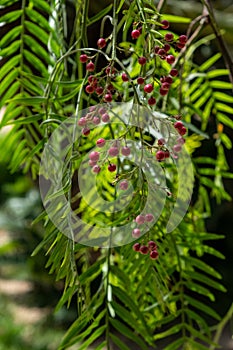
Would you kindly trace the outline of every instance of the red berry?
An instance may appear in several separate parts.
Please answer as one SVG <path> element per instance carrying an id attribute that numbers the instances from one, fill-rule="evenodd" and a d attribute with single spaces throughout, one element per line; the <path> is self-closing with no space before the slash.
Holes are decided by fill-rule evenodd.
<path id="1" fill-rule="evenodd" d="M 154 53 L 157 54 L 160 49 L 160 47 L 159 46 L 155 46 L 154 49 Z"/>
<path id="2" fill-rule="evenodd" d="M 164 49 L 167 53 L 170 49 L 170 45 L 166 43 L 164 45 Z"/>
<path id="3" fill-rule="evenodd" d="M 109 172 L 113 172 L 116 171 L 116 165 L 114 164 L 109 164 L 108 167 Z"/>
<path id="4" fill-rule="evenodd" d="M 104 147 L 104 146 L 106 142 L 107 141 L 103 138 L 101 138 L 96 141 L 96 145 L 101 148 Z"/>
<path id="5" fill-rule="evenodd" d="M 164 160 L 165 158 L 165 152 L 161 150 L 160 150 L 158 151 L 157 151 L 156 155 L 156 159 L 159 160 Z"/>
<path id="6" fill-rule="evenodd" d="M 148 84 L 144 86 L 144 91 L 147 93 L 151 93 L 153 90 L 153 85 L 152 84 Z"/>
<path id="7" fill-rule="evenodd" d="M 92 167 L 92 171 L 95 173 L 99 173 L 101 169 L 99 165 L 95 165 Z"/>
<path id="8" fill-rule="evenodd" d="M 141 246 L 140 243 L 135 243 L 133 246 L 133 250 L 137 252 L 139 251 Z"/>
<path id="9" fill-rule="evenodd" d="M 151 106 L 156 104 L 156 99 L 155 98 L 151 96 L 148 100 L 148 104 Z"/>
<path id="10" fill-rule="evenodd" d="M 85 89 L 86 92 L 90 94 L 92 94 L 94 91 L 94 87 L 91 85 L 87 85 Z"/>
<path id="11" fill-rule="evenodd" d="M 168 82 L 166 83 L 172 84 L 173 83 L 173 79 L 170 77 L 168 76 L 164 78 L 164 82 Z"/>
<path id="12" fill-rule="evenodd" d="M 99 40 L 98 38 L 97 44 L 98 48 L 102 49 L 103 48 L 106 46 L 106 40 L 104 38 L 100 38 Z"/>
<path id="13" fill-rule="evenodd" d="M 100 156 L 99 152 L 95 151 L 91 152 L 89 155 L 89 159 L 96 162 L 98 161 Z"/>
<path id="14" fill-rule="evenodd" d="M 169 42 L 173 40 L 174 39 L 174 35 L 172 33 L 169 33 L 165 34 L 165 38 L 164 36 L 165 41 L 168 41 Z"/>
<path id="15" fill-rule="evenodd" d="M 182 136 L 186 134 L 187 130 L 184 126 L 178 130 L 179 134 Z"/>
<path id="16" fill-rule="evenodd" d="M 81 117 L 78 121 L 78 125 L 81 126 L 82 126 L 86 125 L 87 121 L 84 117 Z"/>
<path id="17" fill-rule="evenodd" d="M 187 41 L 187 36 L 185 35 L 180 35 L 179 38 L 179 42 L 185 44 Z"/>
<path id="18" fill-rule="evenodd" d="M 157 244 L 153 241 L 149 241 L 148 244 L 149 249 L 151 250 L 155 250 L 157 248 Z"/>
<path id="19" fill-rule="evenodd" d="M 161 89 L 165 90 L 169 90 L 170 86 L 171 85 L 167 82 L 163 82 L 165 83 L 162 83 Z"/>
<path id="20" fill-rule="evenodd" d="M 165 49 L 162 49 L 162 48 L 158 50 L 158 54 L 159 56 L 163 56 L 167 54 L 166 53 Z"/>
<path id="21" fill-rule="evenodd" d="M 159 90 L 160 95 L 163 96 L 167 95 L 168 94 L 168 90 L 167 89 L 165 90 L 161 88 Z"/>
<path id="22" fill-rule="evenodd" d="M 168 29 L 170 24 L 167 20 L 163 20 L 162 19 L 161 24 L 162 24 L 164 25 L 160 28 L 164 29 Z"/>
<path id="23" fill-rule="evenodd" d="M 88 56 L 85 54 L 81 54 L 83 55 L 80 55 L 79 59 L 81 63 L 86 63 L 88 60 Z"/>
<path id="24" fill-rule="evenodd" d="M 99 95 L 101 95 L 103 93 L 104 89 L 103 88 L 99 86 L 100 87 L 96 87 L 95 92 Z"/>
<path id="25" fill-rule="evenodd" d="M 117 147 L 111 147 L 108 151 L 109 156 L 114 157 L 118 155 L 119 153 L 119 151 Z"/>
<path id="26" fill-rule="evenodd" d="M 185 47 L 185 43 L 181 43 L 179 42 L 176 44 L 177 48 L 181 49 Z"/>
<path id="27" fill-rule="evenodd" d="M 163 146 L 165 144 L 165 140 L 162 138 L 160 139 L 158 139 L 158 144 L 159 146 Z"/>
<path id="28" fill-rule="evenodd" d="M 97 162 L 92 160 L 88 160 L 90 161 L 88 162 L 91 167 L 92 165 L 92 167 L 97 164 Z"/>
<path id="29" fill-rule="evenodd" d="M 94 71 L 95 67 L 94 63 L 93 62 L 89 62 L 86 66 L 87 71 L 91 71 L 89 72 Z"/>
<path id="30" fill-rule="evenodd" d="M 97 83 L 97 79 L 94 75 L 90 75 L 88 78 L 88 79 L 89 84 L 93 85 L 91 84 L 96 84 Z"/>
<path id="31" fill-rule="evenodd" d="M 140 253 L 144 254 L 144 255 L 148 254 L 149 250 L 150 249 L 146 246 L 144 245 L 140 247 Z"/>
<path id="32" fill-rule="evenodd" d="M 135 220 L 138 225 L 144 224 L 145 220 L 145 217 L 142 215 L 138 215 Z"/>
<path id="33" fill-rule="evenodd" d="M 169 73 L 172 77 L 174 77 L 178 75 L 178 70 L 174 68 L 172 68 Z"/>
<path id="34" fill-rule="evenodd" d="M 110 119 L 109 115 L 106 113 L 102 115 L 102 121 L 105 123 L 107 123 Z"/>
<path id="35" fill-rule="evenodd" d="M 101 107 L 98 111 L 100 115 L 102 115 L 106 113 L 107 112 L 106 108 L 102 107 Z"/>
<path id="36" fill-rule="evenodd" d="M 174 123 L 174 127 L 177 129 L 180 129 L 184 126 L 182 122 L 180 121 L 178 121 Z"/>
<path id="37" fill-rule="evenodd" d="M 126 180 L 122 180 L 124 181 L 121 181 L 119 186 L 121 190 L 127 190 L 128 188 L 128 181 Z"/>
<path id="38" fill-rule="evenodd" d="M 165 158 L 169 158 L 170 154 L 170 153 L 168 150 L 164 151 L 165 157 Z"/>
<path id="39" fill-rule="evenodd" d="M 139 238 L 141 234 L 141 233 L 140 229 L 136 228 L 134 229 L 133 229 L 132 233 L 132 237 L 137 238 Z"/>
<path id="40" fill-rule="evenodd" d="M 140 85 L 144 84 L 144 78 L 140 77 L 137 78 L 137 83 Z"/>
<path id="41" fill-rule="evenodd" d="M 150 253 L 150 257 L 152 260 L 156 260 L 158 258 L 159 254 L 156 250 L 152 250 Z"/>
<path id="42" fill-rule="evenodd" d="M 114 75 L 116 73 L 116 69 L 114 67 L 108 66 L 105 71 L 106 74 L 109 75 Z"/>
<path id="43" fill-rule="evenodd" d="M 154 218 L 153 214 L 149 214 L 151 213 L 145 215 L 145 220 L 146 222 L 150 222 L 154 220 Z"/>
<path id="44" fill-rule="evenodd" d="M 112 94 L 110 93 L 106 94 L 105 94 L 104 98 L 105 102 L 112 102 Z"/>
<path id="45" fill-rule="evenodd" d="M 126 82 L 129 80 L 128 75 L 126 73 L 122 73 L 122 77 L 121 75 L 123 81 Z"/>
<path id="46" fill-rule="evenodd" d="M 173 150 L 175 153 L 179 153 L 180 152 L 182 148 L 181 145 L 177 144 L 173 146 Z"/>
<path id="47" fill-rule="evenodd" d="M 138 58 L 138 63 L 141 65 L 145 65 L 147 60 L 146 59 L 144 56 Z"/>
<path id="48" fill-rule="evenodd" d="M 130 155 L 131 151 L 129 147 L 125 146 L 121 148 L 121 151 L 122 155 L 126 156 Z"/>
<path id="49" fill-rule="evenodd" d="M 170 64 L 173 64 L 175 61 L 175 57 L 173 55 L 169 55 L 166 57 L 166 61 Z"/>
<path id="50" fill-rule="evenodd" d="M 90 129 L 86 127 L 85 126 L 82 130 L 82 134 L 85 136 L 88 136 L 90 133 Z"/>
<path id="51" fill-rule="evenodd" d="M 131 34 L 132 39 L 137 39 L 140 35 L 141 34 L 139 30 L 136 29 L 132 31 Z"/>

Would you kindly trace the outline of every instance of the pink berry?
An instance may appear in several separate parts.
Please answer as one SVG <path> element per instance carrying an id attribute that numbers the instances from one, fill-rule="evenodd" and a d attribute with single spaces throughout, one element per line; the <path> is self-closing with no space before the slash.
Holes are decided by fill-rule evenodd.
<path id="1" fill-rule="evenodd" d="M 100 87 L 96 87 L 95 92 L 98 94 L 96 95 L 101 95 L 103 93 L 104 89 L 103 88 L 99 86 Z"/>
<path id="2" fill-rule="evenodd" d="M 158 259 L 159 254 L 156 250 L 152 250 L 150 253 L 150 257 L 153 261 L 154 260 Z"/>
<path id="3" fill-rule="evenodd" d="M 140 229 L 136 228 L 134 229 L 133 229 L 132 233 L 132 237 L 137 238 L 139 238 L 141 234 L 141 233 Z"/>
<path id="4" fill-rule="evenodd" d="M 146 246 L 144 245 L 140 247 L 140 253 L 145 255 L 149 253 L 149 248 Z"/>
<path id="5" fill-rule="evenodd" d="M 145 219 L 144 215 L 138 215 L 135 220 L 138 225 L 140 225 L 145 223 Z"/>
<path id="6" fill-rule="evenodd" d="M 167 149 L 166 151 L 164 151 L 165 158 L 169 158 L 170 157 L 170 153 Z"/>
<path id="7" fill-rule="evenodd" d="M 107 123 L 110 119 L 109 115 L 106 113 L 102 115 L 102 121 L 105 123 Z"/>
<path id="8" fill-rule="evenodd" d="M 112 94 L 108 93 L 109 94 L 105 94 L 104 98 L 105 102 L 112 102 Z"/>
<path id="9" fill-rule="evenodd" d="M 128 188 L 128 181 L 126 180 L 122 180 L 124 181 L 121 181 L 119 186 L 121 190 L 127 190 Z"/>
<path id="10" fill-rule="evenodd" d="M 126 73 L 122 73 L 122 76 L 121 77 L 124 82 L 127 82 L 129 79 L 127 74 Z"/>
<path id="11" fill-rule="evenodd" d="M 88 164 L 93 167 L 93 166 L 97 164 L 97 162 L 92 160 L 89 160 Z"/>
<path id="12" fill-rule="evenodd" d="M 161 24 L 162 24 L 164 25 L 160 28 L 164 29 L 168 29 L 170 24 L 167 20 L 163 20 L 162 19 Z"/>
<path id="13" fill-rule="evenodd" d="M 146 58 L 142 56 L 143 57 L 139 57 L 138 59 L 138 63 L 141 65 L 145 65 L 147 60 L 146 59 Z"/>
<path id="14" fill-rule="evenodd" d="M 98 125 L 100 122 L 100 118 L 98 116 L 94 116 L 92 120 L 93 124 Z"/>
<path id="15" fill-rule="evenodd" d="M 81 54 L 83 55 L 80 55 L 79 59 L 81 63 L 86 63 L 88 60 L 88 56 L 85 54 Z"/>
<path id="16" fill-rule="evenodd" d="M 132 31 L 131 34 L 132 39 L 137 39 L 140 35 L 141 34 L 139 30 L 136 29 Z"/>
<path id="17" fill-rule="evenodd" d="M 178 70 L 174 68 L 172 68 L 169 73 L 172 77 L 176 77 L 178 74 Z"/>
<path id="18" fill-rule="evenodd" d="M 96 141 L 96 145 L 101 148 L 104 147 L 104 146 L 106 142 L 107 141 L 103 138 L 101 138 Z"/>
<path id="19" fill-rule="evenodd" d="M 130 148 L 126 146 L 125 146 L 121 148 L 121 154 L 125 156 L 129 156 L 131 152 Z"/>
<path id="20" fill-rule="evenodd" d="M 179 38 L 179 42 L 184 44 L 185 43 L 187 42 L 187 36 L 185 35 L 180 35 Z"/>
<path id="21" fill-rule="evenodd" d="M 169 42 L 173 40 L 174 39 L 174 35 L 172 33 L 169 33 L 165 34 L 165 35 L 164 39 Z"/>
<path id="22" fill-rule="evenodd" d="M 92 171 L 95 173 L 99 173 L 101 170 L 100 166 L 99 165 L 95 165 L 92 167 Z"/>
<path id="23" fill-rule="evenodd" d="M 111 147 L 108 151 L 109 156 L 114 157 L 118 155 L 119 153 L 119 151 L 117 147 Z"/>
<path id="24" fill-rule="evenodd" d="M 100 115 L 102 115 L 106 113 L 107 112 L 106 108 L 102 107 L 101 107 L 98 111 Z"/>
<path id="25" fill-rule="evenodd" d="M 144 84 L 144 78 L 140 77 L 137 78 L 137 83 L 140 85 Z"/>
<path id="26" fill-rule="evenodd" d="M 112 172 L 116 171 L 116 165 L 114 164 L 110 164 L 108 165 L 108 169 L 111 173 Z"/>
<path id="27" fill-rule="evenodd" d="M 173 55 L 169 55 L 166 57 L 166 61 L 170 64 L 173 64 L 175 61 L 175 57 Z"/>
<path id="28" fill-rule="evenodd" d="M 157 244 L 153 241 L 149 241 L 148 244 L 149 249 L 152 251 L 156 249 L 157 248 Z"/>
<path id="29" fill-rule="evenodd" d="M 182 148 L 181 145 L 177 144 L 173 146 L 173 150 L 175 153 L 179 153 L 180 152 Z"/>
<path id="30" fill-rule="evenodd" d="M 187 131 L 186 127 L 183 126 L 183 127 L 178 130 L 178 131 L 181 136 L 185 135 Z"/>
<path id="31" fill-rule="evenodd" d="M 86 65 L 86 70 L 91 72 L 95 70 L 95 66 L 93 62 L 92 61 L 90 62 Z"/>
<path id="32" fill-rule="evenodd" d="M 177 143 L 181 145 L 183 145 L 185 143 L 185 139 L 181 136 L 177 139 Z"/>
<path id="33" fill-rule="evenodd" d="M 146 222 L 150 222 L 154 220 L 154 215 L 149 213 L 150 214 L 146 214 L 145 216 L 145 220 Z"/>
<path id="34" fill-rule="evenodd" d="M 144 87 L 144 91 L 147 93 L 151 93 L 153 90 L 153 85 L 151 84 L 146 84 Z"/>
<path id="35" fill-rule="evenodd" d="M 140 243 L 135 243 L 133 246 L 133 250 L 137 252 L 140 251 L 140 247 L 141 247 Z"/>
<path id="36" fill-rule="evenodd" d="M 160 139 L 158 139 L 158 144 L 159 146 L 163 146 L 165 144 L 165 140 L 162 138 Z"/>
<path id="37" fill-rule="evenodd" d="M 98 161 L 100 156 L 99 152 L 95 151 L 91 152 L 89 155 L 89 159 L 96 162 L 97 161 Z"/>
<path id="38" fill-rule="evenodd" d="M 90 94 L 92 94 L 94 91 L 94 87 L 91 85 L 87 85 L 85 89 L 86 92 Z"/>
<path id="39" fill-rule="evenodd" d="M 162 83 L 161 89 L 162 88 L 164 90 L 169 90 L 170 86 L 171 85 L 167 82 L 166 82 Z"/>
<path id="40" fill-rule="evenodd" d="M 151 106 L 156 104 L 156 100 L 152 95 L 148 100 L 148 104 L 151 105 Z"/>
<path id="41" fill-rule="evenodd" d="M 88 127 L 84 127 L 82 130 L 82 134 L 85 136 L 88 136 L 90 133 L 90 129 Z"/>
<path id="42" fill-rule="evenodd" d="M 87 121 L 84 117 L 81 117 L 78 121 L 78 125 L 81 126 L 82 126 L 86 125 Z"/>
<path id="43" fill-rule="evenodd" d="M 106 46 L 106 40 L 104 38 L 100 38 L 99 40 L 98 38 L 97 44 L 98 48 L 102 49 L 103 48 Z"/>
<path id="44" fill-rule="evenodd" d="M 165 156 L 164 151 L 160 150 L 158 151 L 157 151 L 156 155 L 156 159 L 160 161 L 165 159 Z"/>

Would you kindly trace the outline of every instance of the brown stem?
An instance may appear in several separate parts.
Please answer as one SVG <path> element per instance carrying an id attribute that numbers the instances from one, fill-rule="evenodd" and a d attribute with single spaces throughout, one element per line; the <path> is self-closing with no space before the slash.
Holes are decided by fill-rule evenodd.
<path id="1" fill-rule="evenodd" d="M 162 12 L 163 7 L 166 5 L 166 0 L 160 0 L 157 6 L 157 10 L 159 13 Z"/>

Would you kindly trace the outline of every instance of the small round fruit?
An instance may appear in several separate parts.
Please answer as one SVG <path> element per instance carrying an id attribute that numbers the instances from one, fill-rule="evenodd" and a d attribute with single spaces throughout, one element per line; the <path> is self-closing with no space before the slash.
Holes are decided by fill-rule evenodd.
<path id="1" fill-rule="evenodd" d="M 82 126 L 86 125 L 87 121 L 84 117 L 81 117 L 78 121 L 78 125 L 81 126 Z"/>
<path id="2" fill-rule="evenodd" d="M 132 39 L 137 39 L 140 35 L 141 34 L 139 30 L 136 29 L 132 31 L 131 34 Z"/>
<path id="3" fill-rule="evenodd" d="M 122 180 L 124 181 L 121 181 L 119 186 L 121 190 L 127 190 L 128 188 L 128 181 L 126 180 Z"/>
<path id="4" fill-rule="evenodd" d="M 104 90 L 103 87 L 99 86 L 100 87 L 97 86 L 95 90 L 95 93 L 96 91 L 97 95 L 101 95 L 102 94 Z"/>
<path id="5" fill-rule="evenodd" d="M 100 122 L 100 118 L 98 116 L 94 116 L 92 120 L 93 124 L 98 125 Z"/>
<path id="6" fill-rule="evenodd" d="M 114 164 L 109 164 L 108 167 L 108 171 L 111 172 L 115 172 L 116 170 L 116 165 Z"/>
<path id="7" fill-rule="evenodd" d="M 150 213 L 145 215 L 145 220 L 146 222 L 150 222 L 154 220 L 154 215 Z"/>
<path id="8" fill-rule="evenodd" d="M 147 61 L 146 59 L 147 58 L 143 56 L 138 58 L 138 63 L 141 65 L 145 65 Z"/>
<path id="9" fill-rule="evenodd" d="M 164 29 L 168 29 L 170 25 L 169 21 L 165 20 L 163 20 L 161 21 L 162 27 L 160 28 Z"/>
<path id="10" fill-rule="evenodd" d="M 177 45 L 176 43 L 177 48 L 181 49 L 185 47 L 185 43 L 178 42 Z"/>
<path id="11" fill-rule="evenodd" d="M 148 242 L 148 246 L 151 251 L 155 250 L 157 248 L 157 244 L 153 241 L 152 240 Z"/>
<path id="12" fill-rule="evenodd" d="M 93 62 L 92 61 L 90 62 L 86 65 L 86 70 L 91 72 L 95 70 L 95 66 Z"/>
<path id="13" fill-rule="evenodd" d="M 169 47 L 171 46 L 167 43 L 164 44 L 164 49 L 166 52 L 167 53 L 168 53 L 171 47 Z"/>
<path id="14" fill-rule="evenodd" d="M 97 162 L 92 160 L 89 160 L 88 164 L 93 167 L 93 166 L 97 164 Z"/>
<path id="15" fill-rule="evenodd" d="M 149 252 L 149 248 L 147 246 L 143 245 L 140 247 L 140 253 L 144 255 L 148 254 Z"/>
<path id="16" fill-rule="evenodd" d="M 119 151 L 117 147 L 111 147 L 110 149 L 109 147 L 108 154 L 109 156 L 114 157 L 118 155 L 119 153 Z"/>
<path id="17" fill-rule="evenodd" d="M 166 159 L 170 157 L 170 153 L 169 150 L 165 150 L 167 151 L 164 151 L 165 157 Z"/>
<path id="18" fill-rule="evenodd" d="M 137 83 L 140 85 L 144 84 L 144 78 L 140 77 L 137 78 Z"/>
<path id="19" fill-rule="evenodd" d="M 164 151 L 160 150 L 158 151 L 157 151 L 156 155 L 156 159 L 160 161 L 165 159 L 165 156 Z"/>
<path id="20" fill-rule="evenodd" d="M 161 56 L 167 55 L 166 54 L 166 53 L 165 49 L 161 48 L 158 50 L 158 55 Z"/>
<path id="21" fill-rule="evenodd" d="M 134 229 L 133 229 L 132 233 L 132 237 L 137 238 L 139 238 L 141 234 L 141 233 L 140 229 L 136 228 Z"/>
<path id="22" fill-rule="evenodd" d="M 105 102 L 112 102 L 112 94 L 110 93 L 106 94 L 105 94 L 104 98 Z"/>
<path id="23" fill-rule="evenodd" d="M 159 146 L 163 146 L 165 143 L 165 139 L 164 138 L 160 138 L 159 140 L 158 138 L 158 144 Z"/>
<path id="24" fill-rule="evenodd" d="M 144 91 L 147 93 L 151 93 L 153 90 L 153 85 L 151 84 L 146 84 L 144 87 Z"/>
<path id="25" fill-rule="evenodd" d="M 185 35 L 180 35 L 178 40 L 180 41 L 178 42 L 185 44 L 187 41 L 187 36 Z"/>
<path id="26" fill-rule="evenodd" d="M 180 121 L 178 121 L 174 123 L 174 127 L 177 129 L 180 129 L 184 126 L 182 122 Z"/>
<path id="27" fill-rule="evenodd" d="M 174 35 L 172 33 L 169 33 L 165 34 L 165 38 L 164 36 L 165 41 L 168 41 L 169 42 L 173 40 L 174 39 Z"/>
<path id="28" fill-rule="evenodd" d="M 180 152 L 182 148 L 181 145 L 177 144 L 173 146 L 173 150 L 175 153 L 179 153 Z"/>
<path id="29" fill-rule="evenodd" d="M 153 261 L 154 260 L 158 259 L 159 255 L 159 254 L 156 250 L 152 250 L 150 253 L 150 257 Z"/>
<path id="30" fill-rule="evenodd" d="M 178 70 L 174 68 L 172 68 L 169 73 L 172 77 L 176 77 L 178 74 Z"/>
<path id="31" fill-rule="evenodd" d="M 102 49 L 103 48 L 106 46 L 106 40 L 104 38 L 100 38 L 99 40 L 98 38 L 97 44 L 98 48 Z"/>
<path id="32" fill-rule="evenodd" d="M 162 88 L 164 90 L 169 90 L 170 86 L 171 85 L 167 82 L 166 82 L 162 83 L 161 89 Z"/>
<path id="33" fill-rule="evenodd" d="M 163 96 L 167 95 L 168 94 L 168 90 L 166 89 L 167 90 L 160 88 L 159 91 L 160 95 Z"/>
<path id="34" fill-rule="evenodd" d="M 172 84 L 173 82 L 173 81 L 172 77 L 168 76 L 167 75 L 164 79 L 164 81 L 168 83 L 168 84 Z"/>
<path id="35" fill-rule="evenodd" d="M 105 113 L 101 116 L 103 117 L 101 118 L 104 123 L 107 123 L 110 119 L 109 115 L 107 114 L 109 113 Z"/>
<path id="36" fill-rule="evenodd" d="M 100 156 L 99 152 L 95 151 L 91 152 L 89 155 L 89 159 L 96 162 L 97 161 L 98 161 Z"/>
<path id="37" fill-rule="evenodd" d="M 92 171 L 97 174 L 101 171 L 101 170 L 100 166 L 96 164 L 96 166 L 95 164 L 92 168 Z"/>
<path id="38" fill-rule="evenodd" d="M 169 55 L 166 57 L 166 61 L 170 64 L 173 64 L 175 61 L 175 57 L 173 55 Z"/>
<path id="39" fill-rule="evenodd" d="M 121 154 L 125 156 L 129 156 L 131 152 L 130 148 L 126 146 L 125 146 L 121 148 Z"/>
<path id="40" fill-rule="evenodd" d="M 81 54 L 83 55 L 80 55 L 79 59 L 81 63 L 86 63 L 88 60 L 88 56 L 85 54 Z"/>
<path id="41" fill-rule="evenodd" d="M 82 130 L 82 134 L 85 136 L 88 136 L 90 133 L 90 129 L 88 127 L 84 127 Z"/>
<path id="42" fill-rule="evenodd" d="M 121 77 L 124 82 L 127 82 L 129 79 L 127 74 L 126 73 L 122 73 Z"/>
<path id="43" fill-rule="evenodd" d="M 143 215 L 138 215 L 135 220 L 138 225 L 144 224 L 145 222 L 145 216 Z"/>
<path id="44" fill-rule="evenodd" d="M 140 243 L 135 243 L 133 246 L 133 250 L 137 252 L 141 251 L 140 250 L 140 246 L 141 247 Z"/>
<path id="45" fill-rule="evenodd" d="M 186 127 L 183 126 L 183 127 L 178 130 L 178 131 L 181 136 L 185 135 L 187 131 Z"/>
<path id="46" fill-rule="evenodd" d="M 96 145 L 101 148 L 104 147 L 104 146 L 106 142 L 107 141 L 103 138 L 101 138 L 96 141 Z"/>
<path id="47" fill-rule="evenodd" d="M 156 104 L 156 100 L 152 95 L 148 100 L 148 104 L 151 106 Z"/>
<path id="48" fill-rule="evenodd" d="M 85 90 L 88 94 L 92 94 L 94 91 L 94 87 L 91 85 L 87 85 L 85 89 Z"/>

